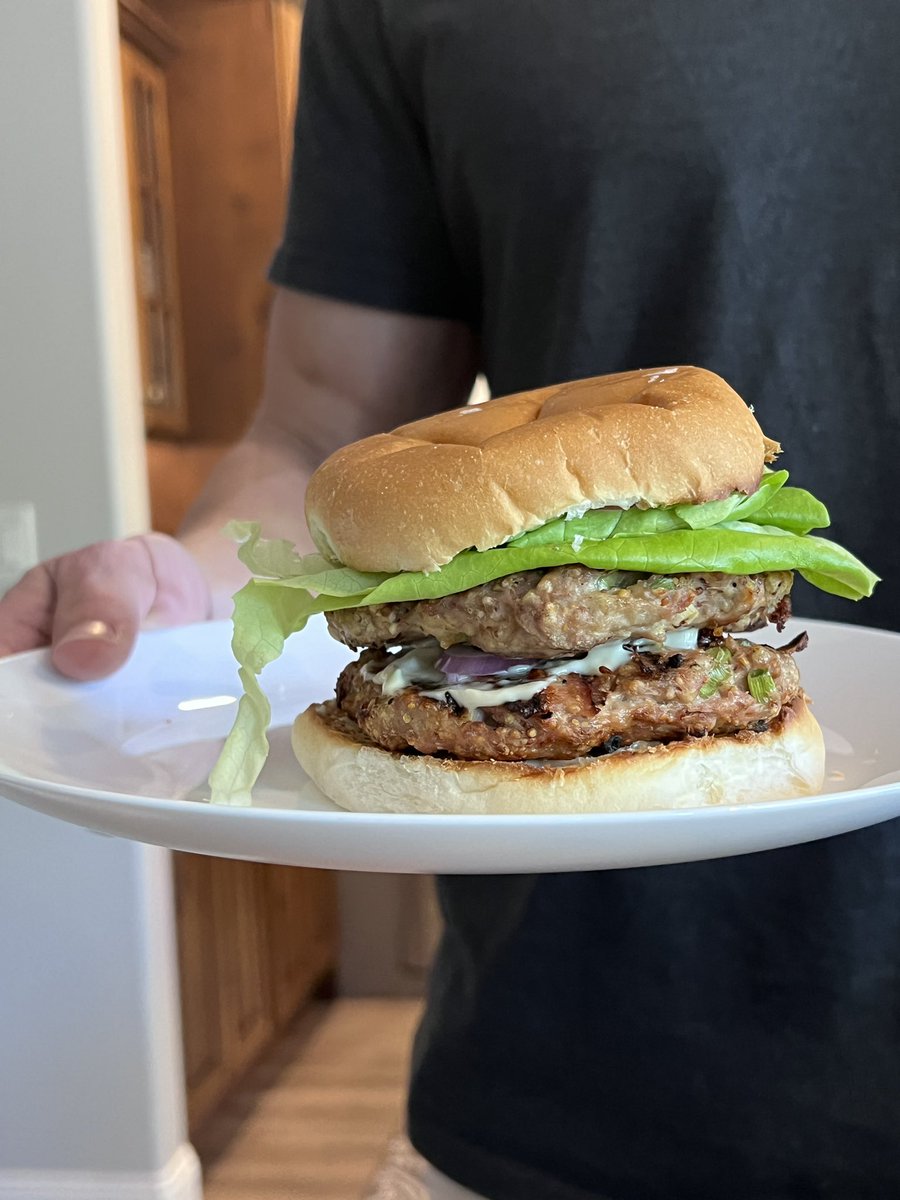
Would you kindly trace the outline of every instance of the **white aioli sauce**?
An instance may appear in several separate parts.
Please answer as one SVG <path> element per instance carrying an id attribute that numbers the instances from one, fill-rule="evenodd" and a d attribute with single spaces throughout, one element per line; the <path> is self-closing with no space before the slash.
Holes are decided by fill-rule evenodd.
<path id="1" fill-rule="evenodd" d="M 416 646 L 394 659 L 384 668 L 369 677 L 381 684 L 383 695 L 394 695 L 415 683 L 426 697 L 443 700 L 449 695 L 456 704 L 469 711 L 531 699 L 545 689 L 553 679 L 570 674 L 597 675 L 603 667 L 613 671 L 627 663 L 632 655 L 622 642 L 610 642 L 599 645 L 580 658 L 550 660 L 539 665 L 548 673 L 545 678 L 515 682 L 516 675 L 523 675 L 533 668 L 531 664 L 513 668 L 502 674 L 454 684 L 447 683 L 445 674 L 437 668 L 436 662 L 444 652 L 436 643 L 426 643 Z M 683 629 L 670 632 L 665 639 L 665 648 L 675 651 L 697 648 L 698 629 Z M 651 649 L 659 644 L 639 638 L 634 644 Z M 509 683 L 499 682 L 508 679 Z"/>

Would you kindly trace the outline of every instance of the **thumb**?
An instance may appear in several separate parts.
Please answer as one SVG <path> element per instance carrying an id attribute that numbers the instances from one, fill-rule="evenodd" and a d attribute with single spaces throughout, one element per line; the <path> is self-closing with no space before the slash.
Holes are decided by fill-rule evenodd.
<path id="1" fill-rule="evenodd" d="M 56 592 L 56 604 L 51 633 L 53 665 L 63 674 L 79 680 L 100 679 L 121 667 L 130 656 L 142 622 L 154 612 L 167 622 L 201 620 L 209 614 L 209 596 L 198 566 L 188 553 L 173 540 L 157 535 L 146 535 L 125 540 L 99 543 L 58 559 L 50 565 Z"/>

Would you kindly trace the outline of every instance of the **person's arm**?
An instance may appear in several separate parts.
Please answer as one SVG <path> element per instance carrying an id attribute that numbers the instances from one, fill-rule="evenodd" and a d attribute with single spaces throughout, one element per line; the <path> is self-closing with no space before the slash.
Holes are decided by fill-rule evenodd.
<path id="1" fill-rule="evenodd" d="M 36 566 L 0 600 L 0 655 L 53 644 L 53 663 L 64 673 L 83 679 L 102 677 L 119 667 L 128 657 L 141 624 L 149 618 L 172 624 L 230 613 L 230 597 L 245 578 L 232 546 L 222 535 L 222 528 L 232 517 L 260 520 L 267 535 L 286 537 L 309 549 L 302 502 L 309 474 L 323 457 L 344 443 L 434 410 L 463 403 L 477 368 L 474 338 L 465 324 L 447 319 L 406 315 L 282 290 L 274 303 L 269 335 L 265 386 L 260 411 L 248 435 L 222 460 L 187 520 L 178 541 L 156 534 L 94 545 Z"/>
<path id="2" fill-rule="evenodd" d="M 214 595 L 214 613 L 230 612 L 230 596 L 242 580 L 233 549 L 221 536 L 223 521 L 232 518 L 260 520 L 267 535 L 291 539 L 304 551 L 313 549 L 303 514 L 303 497 L 310 472 L 329 454 L 346 443 L 440 409 L 464 404 L 476 372 L 476 350 L 472 332 L 461 322 L 396 313 L 280 289 L 271 314 L 264 389 L 259 412 L 247 436 L 219 463 L 203 494 L 188 516 L 178 539 L 204 564 Z"/>

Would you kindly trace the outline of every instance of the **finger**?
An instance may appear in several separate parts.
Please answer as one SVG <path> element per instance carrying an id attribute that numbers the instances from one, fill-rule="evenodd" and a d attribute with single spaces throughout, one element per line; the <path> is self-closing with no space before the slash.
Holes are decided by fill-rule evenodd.
<path id="1" fill-rule="evenodd" d="M 212 603 L 209 585 L 192 554 L 180 543 L 171 537 L 157 533 L 149 533 L 134 539 L 140 543 L 149 557 L 150 563 L 156 582 L 156 595 L 149 615 L 161 624 L 180 624 L 210 619 Z"/>
<path id="2" fill-rule="evenodd" d="M 30 570 L 0 598 L 0 657 L 45 646 L 50 640 L 53 612 L 55 605 L 55 588 L 49 564 L 41 564 Z"/>
<path id="3" fill-rule="evenodd" d="M 121 667 L 129 656 L 142 623 L 150 616 L 163 624 L 185 623 L 207 619 L 211 611 L 210 589 L 195 559 L 182 545 L 166 535 L 151 533 L 121 541 L 100 543 L 56 561 L 56 612 L 52 630 L 54 665 L 63 673 L 81 680 L 100 678 Z"/>
<path id="4" fill-rule="evenodd" d="M 81 680 L 101 678 L 121 667 L 130 655 L 142 621 L 151 610 L 157 594 L 157 584 L 151 558 L 138 539 L 98 543 L 58 559 L 52 564 L 56 590 L 56 607 L 52 624 L 52 663 L 62 674 Z"/>

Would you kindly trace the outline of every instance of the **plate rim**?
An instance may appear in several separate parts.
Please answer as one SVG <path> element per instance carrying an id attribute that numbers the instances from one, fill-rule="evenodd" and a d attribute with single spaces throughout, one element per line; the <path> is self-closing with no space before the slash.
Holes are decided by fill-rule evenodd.
<path id="1" fill-rule="evenodd" d="M 547 826 L 561 821 L 611 825 L 657 823 L 664 817 L 684 822 L 721 814 L 796 812 L 812 806 L 819 810 L 861 799 L 876 800 L 897 790 L 900 781 L 804 797 L 746 803 L 614 812 L 569 813 L 449 814 L 420 813 L 362 812 L 335 807 L 334 811 L 246 805 L 213 805 L 210 800 L 136 795 L 40 779 L 9 767 L 0 760 L 0 783 L 50 796 L 103 803 L 142 811 L 196 813 L 240 813 L 242 820 L 263 821 L 277 819 L 326 824 L 354 817 L 356 824 L 391 825 L 417 824 L 456 825 L 525 822 L 530 826 Z M 829 630 L 876 635 L 900 640 L 900 632 L 867 625 L 796 616 L 791 621 Z M 214 630 L 230 626 L 231 618 L 220 618 L 170 626 L 143 628 L 138 635 L 142 639 L 195 629 Z M 30 660 L 47 666 L 50 653 L 49 647 L 41 647 L 0 658 L 0 672 Z M 106 680 L 74 681 L 59 674 L 53 682 L 78 688 L 102 683 Z"/>

